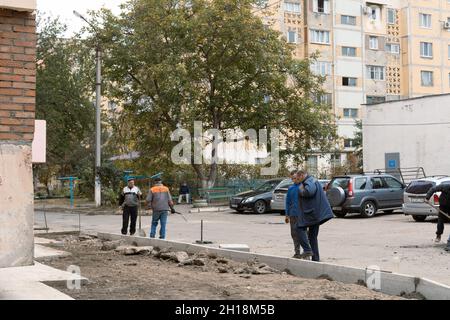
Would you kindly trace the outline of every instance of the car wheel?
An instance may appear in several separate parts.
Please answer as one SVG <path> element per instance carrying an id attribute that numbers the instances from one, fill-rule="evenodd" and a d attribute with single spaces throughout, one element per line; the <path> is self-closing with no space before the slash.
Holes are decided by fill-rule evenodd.
<path id="1" fill-rule="evenodd" d="M 267 208 L 267 206 L 264 200 L 259 200 L 255 202 L 254 207 L 254 212 L 258 214 L 262 214 L 266 212 Z"/>
<path id="2" fill-rule="evenodd" d="M 341 211 L 333 211 L 334 215 L 339 218 L 344 218 L 347 214 L 347 212 Z"/>
<path id="3" fill-rule="evenodd" d="M 393 210 L 383 210 L 384 213 L 389 214 L 391 214 L 395 211 Z"/>
<path id="4" fill-rule="evenodd" d="M 417 222 L 424 222 L 426 220 L 427 216 L 425 215 L 412 215 L 412 218 Z"/>
<path id="5" fill-rule="evenodd" d="M 372 201 L 365 201 L 362 205 L 360 211 L 361 215 L 366 218 L 370 218 L 374 216 L 376 214 L 377 210 L 376 204 Z"/>

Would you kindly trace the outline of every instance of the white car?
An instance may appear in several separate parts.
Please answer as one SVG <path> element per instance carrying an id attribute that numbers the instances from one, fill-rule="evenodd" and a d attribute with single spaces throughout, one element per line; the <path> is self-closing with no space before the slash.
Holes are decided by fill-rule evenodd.
<path id="1" fill-rule="evenodd" d="M 406 215 L 411 215 L 415 221 L 424 222 L 427 216 L 438 216 L 439 200 L 440 192 L 436 193 L 431 197 L 430 201 L 433 207 L 425 203 L 425 198 L 428 191 L 433 187 L 442 184 L 450 184 L 450 176 L 432 176 L 412 181 L 404 191 L 403 213 Z"/>

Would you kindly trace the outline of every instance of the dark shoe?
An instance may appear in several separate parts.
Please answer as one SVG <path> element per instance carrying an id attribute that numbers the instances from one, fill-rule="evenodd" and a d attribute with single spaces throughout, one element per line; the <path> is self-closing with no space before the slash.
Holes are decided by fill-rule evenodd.
<path id="1" fill-rule="evenodd" d="M 300 254 L 299 259 L 307 260 L 311 260 L 312 256 L 313 256 L 312 252 L 302 252 L 304 253 Z"/>
<path id="2" fill-rule="evenodd" d="M 297 254 L 297 253 L 293 255 L 292 258 L 295 259 L 301 259 L 300 254 Z"/>
<path id="3" fill-rule="evenodd" d="M 130 236 L 132 236 L 136 233 L 130 233 Z"/>
<path id="4" fill-rule="evenodd" d="M 439 235 L 437 235 L 435 241 L 435 243 L 439 243 L 441 240 L 441 236 Z"/>

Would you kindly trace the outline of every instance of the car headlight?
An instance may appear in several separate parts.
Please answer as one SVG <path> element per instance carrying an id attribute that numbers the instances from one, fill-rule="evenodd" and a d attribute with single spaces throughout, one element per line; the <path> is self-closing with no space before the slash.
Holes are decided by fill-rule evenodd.
<path id="1" fill-rule="evenodd" d="M 255 197 L 250 197 L 246 199 L 245 198 L 244 202 L 251 202 L 254 198 Z"/>

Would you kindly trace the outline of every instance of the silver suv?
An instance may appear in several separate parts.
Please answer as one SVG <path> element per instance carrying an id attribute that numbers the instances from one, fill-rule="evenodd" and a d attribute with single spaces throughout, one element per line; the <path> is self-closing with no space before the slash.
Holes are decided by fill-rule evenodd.
<path id="1" fill-rule="evenodd" d="M 338 217 L 345 217 L 347 213 L 359 213 L 364 217 L 372 217 L 380 210 L 389 213 L 402 208 L 405 185 L 393 176 L 385 174 L 368 174 L 366 175 L 347 175 L 334 177 L 329 184 L 327 190 L 327 196 L 334 213 Z"/>
<path id="2" fill-rule="evenodd" d="M 403 213 L 406 215 L 411 215 L 415 221 L 421 222 L 425 220 L 428 215 L 436 216 L 438 215 L 439 201 L 439 193 L 434 194 L 431 200 L 432 207 L 424 202 L 427 192 L 433 187 L 442 184 L 450 184 L 450 177 L 446 176 L 434 176 L 419 179 L 411 182 L 406 189 L 404 195 Z"/>

